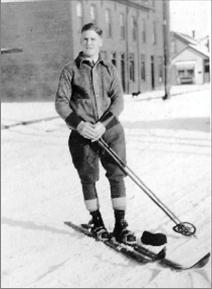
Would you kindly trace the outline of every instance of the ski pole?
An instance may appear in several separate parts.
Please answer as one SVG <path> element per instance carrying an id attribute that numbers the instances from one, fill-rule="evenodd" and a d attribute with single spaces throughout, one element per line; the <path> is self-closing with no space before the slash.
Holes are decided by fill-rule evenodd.
<path id="1" fill-rule="evenodd" d="M 112 157 L 123 172 L 132 179 L 137 186 L 142 189 L 145 194 L 167 215 L 175 224 L 173 228 L 174 231 L 186 236 L 190 236 L 195 234 L 196 230 L 195 226 L 193 224 L 186 222 L 181 222 L 177 216 L 155 195 L 142 181 L 120 158 L 114 150 L 101 138 L 98 140 L 98 144 Z"/>

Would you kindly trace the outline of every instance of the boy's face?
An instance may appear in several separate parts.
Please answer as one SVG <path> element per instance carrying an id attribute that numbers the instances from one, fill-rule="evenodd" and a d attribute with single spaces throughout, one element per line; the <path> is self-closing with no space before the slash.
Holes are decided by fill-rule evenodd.
<path id="1" fill-rule="evenodd" d="M 88 31 L 84 31 L 81 35 L 81 42 L 83 53 L 88 57 L 94 57 L 98 55 L 101 47 L 102 47 L 102 40 L 101 36 L 100 36 L 93 30 L 86 30 Z"/>

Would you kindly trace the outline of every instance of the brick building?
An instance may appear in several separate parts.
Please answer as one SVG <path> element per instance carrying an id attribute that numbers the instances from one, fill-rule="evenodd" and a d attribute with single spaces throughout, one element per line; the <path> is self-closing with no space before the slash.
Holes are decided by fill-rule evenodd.
<path id="1" fill-rule="evenodd" d="M 11 100 L 15 98 L 28 99 L 53 99 L 56 91 L 60 71 L 65 64 L 76 57 L 80 48 L 80 29 L 83 24 L 94 21 L 104 30 L 103 36 L 104 44 L 102 53 L 115 64 L 119 72 L 125 93 L 129 93 L 154 89 L 162 85 L 164 81 L 164 48 L 169 49 L 168 41 L 169 27 L 169 5 L 168 1 L 156 0 L 73 0 L 69 1 L 65 0 L 50 1 L 22 1 L 18 2 L 4 1 L 1 6 L 2 26 L 2 37 L 1 46 L 6 49 L 15 47 L 21 49 L 22 53 L 8 54 L 2 55 L 2 99 Z"/>

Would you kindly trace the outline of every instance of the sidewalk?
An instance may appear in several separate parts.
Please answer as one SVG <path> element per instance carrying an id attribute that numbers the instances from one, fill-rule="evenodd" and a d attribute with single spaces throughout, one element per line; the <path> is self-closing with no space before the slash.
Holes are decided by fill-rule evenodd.
<path id="1" fill-rule="evenodd" d="M 210 89 L 210 84 L 205 84 L 203 85 L 180 85 L 172 86 L 170 90 L 170 98 L 172 97 L 181 95 L 193 92 L 204 91 Z M 165 89 L 162 87 L 163 88 L 147 92 L 141 92 L 141 94 L 133 98 L 143 100 L 148 100 L 159 99 L 163 97 L 165 93 Z M 129 96 L 131 96 L 130 94 Z"/>

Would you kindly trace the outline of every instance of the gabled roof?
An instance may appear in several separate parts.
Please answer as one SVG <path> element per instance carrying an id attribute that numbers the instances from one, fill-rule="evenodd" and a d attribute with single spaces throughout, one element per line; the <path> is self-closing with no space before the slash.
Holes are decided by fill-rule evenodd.
<path id="1" fill-rule="evenodd" d="M 190 45 L 188 46 L 197 52 L 203 55 L 204 56 L 209 58 L 210 54 L 205 50 L 197 46 L 193 45 Z"/>
<path id="2" fill-rule="evenodd" d="M 171 59 L 173 60 L 181 54 L 186 50 L 188 49 L 192 50 L 196 53 L 200 55 L 200 56 L 206 58 L 204 57 L 209 58 L 210 56 L 211 55 L 207 52 L 199 48 L 198 47 L 198 46 L 190 44 L 182 50 L 176 55 Z"/>
<path id="3" fill-rule="evenodd" d="M 172 31 L 172 34 L 176 37 L 178 38 L 186 44 L 188 45 L 189 44 L 194 44 L 194 45 L 198 43 L 198 41 L 192 37 L 186 34 L 178 32 Z"/>

